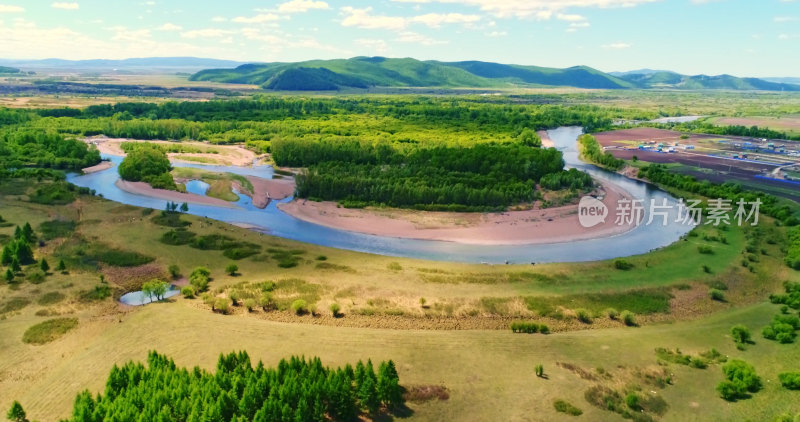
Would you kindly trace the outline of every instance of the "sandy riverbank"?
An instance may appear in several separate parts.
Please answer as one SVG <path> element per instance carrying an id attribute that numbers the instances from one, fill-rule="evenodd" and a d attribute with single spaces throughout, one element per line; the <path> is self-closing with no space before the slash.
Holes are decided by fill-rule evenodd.
<path id="1" fill-rule="evenodd" d="M 631 197 L 627 193 L 612 185 L 604 185 L 598 192 L 605 196 L 603 201 L 610 210 L 605 222 L 591 228 L 584 228 L 579 223 L 576 205 L 552 208 L 498 213 L 470 213 L 426 212 L 392 209 L 352 209 L 338 208 L 335 203 L 298 200 L 278 205 L 279 209 L 299 219 L 321 225 L 356 232 L 391 237 L 446 241 L 468 244 L 489 245 L 517 245 L 567 242 L 618 235 L 635 227 L 628 225 L 620 226 L 615 223 L 614 212 L 618 199 Z"/>
<path id="2" fill-rule="evenodd" d="M 124 142 L 148 142 L 158 144 L 173 145 L 180 144 L 191 147 L 217 151 L 217 153 L 169 153 L 167 154 L 171 161 L 198 164 L 245 166 L 251 166 L 258 156 L 254 152 L 240 146 L 232 145 L 213 145 L 201 142 L 194 142 L 188 141 L 179 143 L 175 142 L 152 140 L 141 140 L 121 138 L 111 138 L 102 136 L 89 137 L 83 140 L 92 145 L 96 146 L 101 153 L 120 156 L 126 156 L 120 145 Z"/>
<path id="3" fill-rule="evenodd" d="M 537 134 L 540 138 L 542 142 L 542 147 L 549 148 L 555 148 L 555 143 L 551 140 L 547 131 L 538 131 Z"/>
<path id="4" fill-rule="evenodd" d="M 144 182 L 135 182 L 125 181 L 120 179 L 116 181 L 115 185 L 120 189 L 129 193 L 180 203 L 186 202 L 192 204 L 209 205 L 221 207 L 234 208 L 235 206 L 230 202 L 220 199 L 189 193 L 184 193 L 175 191 L 160 189 L 156 189 Z"/>
<path id="5" fill-rule="evenodd" d="M 263 209 L 269 204 L 271 200 L 281 200 L 294 195 L 295 184 L 293 179 L 266 179 L 254 176 L 245 176 L 248 181 L 253 185 L 253 190 L 252 195 L 248 194 L 246 189 L 244 189 L 238 181 L 233 181 L 233 187 L 238 191 L 251 197 L 252 202 L 255 207 Z"/>
<path id="6" fill-rule="evenodd" d="M 82 169 L 83 174 L 88 174 L 101 171 L 106 170 L 112 167 L 113 163 L 109 161 L 102 161 L 102 162 L 96 165 L 88 167 Z"/>

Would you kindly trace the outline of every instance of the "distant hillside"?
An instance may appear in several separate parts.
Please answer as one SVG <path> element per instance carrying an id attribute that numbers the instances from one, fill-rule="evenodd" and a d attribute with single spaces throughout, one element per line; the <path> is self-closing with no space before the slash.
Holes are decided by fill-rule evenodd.
<path id="1" fill-rule="evenodd" d="M 189 57 L 151 57 L 149 58 L 134 58 L 119 60 L 107 60 L 103 59 L 89 60 L 66 60 L 57 58 L 37 60 L 20 60 L 0 59 L 0 65 L 28 69 L 65 69 L 88 70 L 162 70 L 167 69 L 195 71 L 210 68 L 238 66 L 244 63 L 235 61 Z"/>
<path id="2" fill-rule="evenodd" d="M 475 61 L 450 62 L 424 61 L 408 58 L 356 57 L 350 59 L 316 60 L 293 63 L 246 64 L 235 68 L 203 70 L 193 75 L 190 80 L 230 83 L 256 84 L 271 90 L 336 90 L 349 88 L 394 87 L 495 88 L 521 86 L 554 86 L 593 89 L 649 89 L 654 88 L 689 89 L 800 91 L 800 85 L 772 82 L 754 78 L 739 78 L 728 75 L 712 76 L 687 76 L 672 72 L 646 69 L 628 72 L 605 73 L 586 66 L 579 66 L 562 69 Z"/>
<path id="3" fill-rule="evenodd" d="M 728 75 L 709 76 L 703 75 L 689 76 L 667 71 L 658 71 L 647 73 L 633 73 L 625 74 L 619 77 L 628 81 L 641 88 L 664 88 L 698 90 L 706 89 L 719 90 L 749 90 L 772 91 L 800 91 L 800 86 L 786 83 L 772 82 L 756 78 L 741 78 Z"/>
<path id="4" fill-rule="evenodd" d="M 0 75 L 18 74 L 21 73 L 19 69 L 11 67 L 0 66 Z"/>
<path id="5" fill-rule="evenodd" d="M 192 76 L 191 80 L 257 84 L 267 89 L 290 86 L 297 90 L 319 90 L 324 86 L 329 90 L 345 88 L 363 88 L 375 86 L 390 87 L 465 87 L 476 88 L 509 87 L 522 85 L 535 86 L 561 86 L 585 88 L 612 89 L 630 88 L 634 87 L 631 83 L 587 67 L 576 67 L 563 69 L 510 65 L 475 61 L 455 62 L 421 61 L 409 58 L 357 57 L 352 59 L 318 60 L 295 63 L 274 63 L 242 65 L 234 69 L 211 69 L 202 71 Z"/>

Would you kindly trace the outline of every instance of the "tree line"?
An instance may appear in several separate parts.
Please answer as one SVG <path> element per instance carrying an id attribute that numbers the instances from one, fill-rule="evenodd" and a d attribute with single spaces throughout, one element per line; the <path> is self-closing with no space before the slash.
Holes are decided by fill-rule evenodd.
<path id="1" fill-rule="evenodd" d="M 86 143 L 73 139 L 67 139 L 63 136 L 52 131 L 39 131 L 27 129 L 0 130 L 0 169 L 16 169 L 30 167 L 47 168 L 67 170 L 77 170 L 97 164 L 100 160 L 100 154 L 96 149 L 87 147 Z"/>
<path id="2" fill-rule="evenodd" d="M 353 205 L 366 204 L 430 210 L 475 211 L 502 210 L 513 204 L 533 201 L 536 184 L 547 175 L 559 175 L 546 180 L 550 187 L 574 186 L 585 187 L 592 180 L 581 172 L 563 172 L 564 162 L 561 153 L 554 149 L 537 149 L 518 144 L 480 144 L 469 147 L 436 146 L 427 148 L 414 145 L 397 147 L 387 143 L 367 143 L 353 140 L 348 142 L 281 141 L 273 143 L 272 155 L 277 165 L 308 169 L 297 176 L 297 197 L 337 201 Z"/>
<path id="3" fill-rule="evenodd" d="M 348 364 L 343 368 L 331 368 L 323 366 L 319 358 L 292 357 L 288 360 L 281 360 L 276 368 L 266 368 L 260 361 L 254 368 L 246 351 L 219 356 L 215 374 L 196 367 L 190 370 L 177 367 L 172 359 L 151 351 L 145 364 L 129 362 L 122 366 L 114 366 L 107 380 L 104 394 L 94 396 L 88 391 L 77 394 L 70 421 L 79 422 L 124 421 L 282 421 L 350 421 L 366 413 L 373 418 L 383 412 L 395 409 L 403 405 L 403 392 L 395 366 L 391 360 L 380 364 L 376 372 L 371 361 L 357 363 L 354 367 Z M 14 404 L 19 407 L 16 414 L 25 414 L 19 403 Z"/>

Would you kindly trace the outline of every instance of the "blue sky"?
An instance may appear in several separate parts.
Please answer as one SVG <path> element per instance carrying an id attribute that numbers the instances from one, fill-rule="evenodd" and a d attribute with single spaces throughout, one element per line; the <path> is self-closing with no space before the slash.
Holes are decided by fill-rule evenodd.
<path id="1" fill-rule="evenodd" d="M 373 55 L 444 60 L 480 60 L 557 67 L 587 65 L 606 71 L 646 68 L 667 69 L 693 74 L 733 74 L 739 76 L 800 76 L 800 0 L 391 0 L 371 1 L 349 0 L 293 0 L 271 1 L 247 0 L 78 0 L 74 1 L 0 0 L 0 57 L 20 59 L 57 57 L 70 59 L 119 58 L 159 56 L 197 56 L 249 61 L 291 61 Z"/>

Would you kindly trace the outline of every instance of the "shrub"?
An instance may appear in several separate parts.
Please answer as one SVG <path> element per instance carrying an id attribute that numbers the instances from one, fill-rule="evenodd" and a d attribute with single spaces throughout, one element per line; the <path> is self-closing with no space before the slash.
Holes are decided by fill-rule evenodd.
<path id="1" fill-rule="evenodd" d="M 614 261 L 614 267 L 619 270 L 628 270 L 632 269 L 634 265 L 631 263 L 623 259 L 618 259 Z"/>
<path id="2" fill-rule="evenodd" d="M 722 367 L 726 380 L 718 384 L 717 389 L 723 399 L 731 401 L 749 397 L 749 393 L 754 393 L 760 390 L 762 385 L 760 379 L 757 375 L 753 366 L 741 360 L 731 360 Z"/>
<path id="3" fill-rule="evenodd" d="M 185 298 L 190 299 L 195 297 L 196 292 L 194 286 L 190 285 L 189 286 L 185 286 L 181 289 L 181 293 Z"/>
<path id="4" fill-rule="evenodd" d="M 612 308 L 607 308 L 604 312 L 607 317 L 612 320 L 617 320 L 619 317 L 619 313 L 616 309 Z"/>
<path id="5" fill-rule="evenodd" d="M 302 315 L 308 312 L 308 306 L 306 301 L 302 299 L 298 299 L 292 302 L 290 307 L 293 312 L 298 315 Z"/>
<path id="6" fill-rule="evenodd" d="M 775 315 L 770 325 L 762 330 L 763 337 L 770 340 L 775 340 L 783 344 L 793 343 L 797 335 L 796 331 L 800 328 L 800 318 L 792 315 Z"/>
<path id="7" fill-rule="evenodd" d="M 583 323 L 588 324 L 592 323 L 592 318 L 588 310 L 584 309 L 580 309 L 576 310 L 576 315 L 579 321 Z"/>
<path id="8" fill-rule="evenodd" d="M 626 405 L 631 409 L 637 411 L 641 409 L 640 401 L 639 396 L 635 393 L 631 393 L 626 396 L 625 401 Z"/>
<path id="9" fill-rule="evenodd" d="M 707 245 L 698 245 L 697 249 L 700 254 L 713 254 L 713 250 L 711 246 Z"/>
<path id="10" fill-rule="evenodd" d="M 337 303 L 332 303 L 330 306 L 330 310 L 333 316 L 338 318 L 340 316 L 341 308 L 339 304 Z"/>
<path id="11" fill-rule="evenodd" d="M 326 261 L 328 259 L 327 256 L 323 255 L 320 255 L 316 257 L 317 262 L 318 261 Z"/>
<path id="12" fill-rule="evenodd" d="M 170 273 L 171 278 L 176 280 L 180 278 L 181 275 L 179 266 L 175 264 L 171 264 L 173 265 L 169 265 L 168 269 L 169 275 Z"/>
<path id="13" fill-rule="evenodd" d="M 709 291 L 709 295 L 712 300 L 723 302 L 725 301 L 725 297 L 723 292 L 721 290 L 715 289 L 710 289 Z"/>
<path id="14" fill-rule="evenodd" d="M 78 325 L 78 318 L 56 318 L 34 325 L 27 329 L 23 335 L 23 342 L 27 343 L 41 345 L 56 340 Z"/>
<path id="15" fill-rule="evenodd" d="M 543 367 L 543 365 L 541 364 L 537 364 L 535 367 L 535 372 L 537 377 L 541 377 L 540 378 L 544 376 Z"/>
<path id="16" fill-rule="evenodd" d="M 37 269 L 28 273 L 26 276 L 26 278 L 30 283 L 35 284 L 39 284 L 45 281 L 46 277 L 45 272 L 41 270 Z"/>
<path id="17" fill-rule="evenodd" d="M 730 332 L 732 337 L 738 348 L 742 348 L 744 344 L 752 343 L 752 337 L 749 329 L 742 325 L 737 325 L 732 327 Z"/>
<path id="18" fill-rule="evenodd" d="M 243 305 L 248 311 L 248 312 L 252 312 L 252 310 L 256 307 L 256 303 L 255 299 L 251 298 L 247 298 L 249 299 L 244 300 Z"/>
<path id="19" fill-rule="evenodd" d="M 66 296 L 59 292 L 50 292 L 43 295 L 38 299 L 37 303 L 40 305 L 45 306 L 54 304 L 60 302 L 66 298 Z"/>
<path id="20" fill-rule="evenodd" d="M 223 314 L 227 314 L 229 309 L 230 303 L 231 302 L 227 299 L 223 298 L 215 298 L 213 309 L 217 312 Z"/>
<path id="21" fill-rule="evenodd" d="M 795 390 L 800 390 L 800 372 L 785 372 L 779 374 L 779 379 L 783 387 L 788 389 Z"/>
<path id="22" fill-rule="evenodd" d="M 635 314 L 632 312 L 625 310 L 620 315 L 620 317 L 623 322 L 626 326 L 635 326 L 637 325 L 636 321 Z"/>
<path id="23" fill-rule="evenodd" d="M 574 416 L 579 416 L 583 414 L 582 410 L 563 400 L 555 400 L 554 403 L 554 407 L 557 412 L 564 413 Z"/>
<path id="24" fill-rule="evenodd" d="M 231 263 L 226 266 L 225 271 L 231 276 L 237 275 L 236 274 L 239 269 L 238 265 L 234 263 Z"/>
<path id="25" fill-rule="evenodd" d="M 403 269 L 401 265 L 399 263 L 395 262 L 392 262 L 387 265 L 387 268 L 392 271 L 400 271 Z"/>
<path id="26" fill-rule="evenodd" d="M 210 279 L 210 271 L 205 267 L 196 267 L 190 275 L 189 280 L 190 284 L 196 288 L 196 292 L 202 292 L 206 290 L 208 286 Z"/>
<path id="27" fill-rule="evenodd" d="M 85 291 L 80 294 L 80 299 L 84 301 L 98 301 L 103 300 L 111 296 L 111 291 L 110 287 L 106 284 L 96 285 L 92 290 Z"/>

